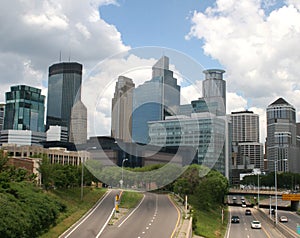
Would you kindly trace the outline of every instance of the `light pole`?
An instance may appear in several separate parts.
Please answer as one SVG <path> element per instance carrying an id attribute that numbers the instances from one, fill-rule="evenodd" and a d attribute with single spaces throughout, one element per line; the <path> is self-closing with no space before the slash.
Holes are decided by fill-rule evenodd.
<path id="1" fill-rule="evenodd" d="M 277 204 L 278 206 L 277 199 L 277 164 L 278 160 L 274 160 L 275 166 L 275 222 L 276 226 L 278 222 L 277 211 Z"/>
<path id="2" fill-rule="evenodd" d="M 121 167 L 122 172 L 121 181 L 120 179 L 121 190 L 123 187 L 123 181 L 124 183 L 123 178 L 123 172 L 124 162 L 129 160 L 126 158 L 125 157 L 122 161 L 122 169 Z"/>
<path id="3" fill-rule="evenodd" d="M 84 159 L 82 155 L 81 158 L 81 202 L 83 199 L 83 193 L 84 177 L 84 162 L 83 158 Z M 87 149 L 96 149 L 96 147 L 89 147 L 84 150 L 87 151 L 89 150 Z"/>
<path id="4" fill-rule="evenodd" d="M 260 172 L 257 173 L 258 177 L 258 192 L 257 203 L 258 209 L 259 207 L 259 203 L 260 199 L 259 195 L 260 197 L 260 189 L 259 176 Z"/>

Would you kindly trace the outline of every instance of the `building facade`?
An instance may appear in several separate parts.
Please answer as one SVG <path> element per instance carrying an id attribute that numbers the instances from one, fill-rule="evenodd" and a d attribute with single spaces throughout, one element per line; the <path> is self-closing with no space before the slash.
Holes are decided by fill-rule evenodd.
<path id="1" fill-rule="evenodd" d="M 125 142 L 132 142 L 132 119 L 131 114 L 132 116 L 133 98 L 133 92 L 135 85 L 131 79 L 124 76 L 119 76 L 118 80 L 116 83 L 115 89 L 114 96 L 112 100 L 111 125 L 111 136 L 117 139 L 122 140 Z"/>
<path id="2" fill-rule="evenodd" d="M 46 125 L 47 130 L 51 125 L 55 126 L 56 125 L 68 128 L 68 134 L 70 133 L 71 113 L 72 108 L 76 103 L 76 102 L 81 100 L 82 69 L 82 65 L 78 63 L 74 62 L 64 62 L 55 64 L 49 67 L 48 84 L 47 110 Z"/>
<path id="3" fill-rule="evenodd" d="M 71 115 L 69 139 L 69 141 L 75 144 L 85 144 L 87 141 L 87 109 L 83 103 L 79 99 L 72 108 Z"/>
<path id="4" fill-rule="evenodd" d="M 4 121 L 5 105 L 5 103 L 0 103 L 0 131 L 3 129 Z"/>
<path id="5" fill-rule="evenodd" d="M 205 79 L 202 84 L 202 93 L 207 105 L 210 112 L 218 116 L 225 116 L 226 114 L 226 82 L 223 78 L 224 70 L 216 69 L 210 69 L 202 71 L 205 75 Z"/>
<path id="6" fill-rule="evenodd" d="M 163 55 L 152 68 L 152 79 L 148 81 L 134 89 L 133 98 L 132 123 L 132 138 L 134 142 L 144 143 L 145 144 L 149 142 L 148 127 L 148 121 L 164 120 L 166 116 L 175 115 L 178 108 L 180 104 L 180 87 L 177 83 L 177 79 L 173 77 L 173 71 L 169 70 L 169 58 Z"/>
<path id="7" fill-rule="evenodd" d="M 275 169 L 279 172 L 293 172 L 300 173 L 300 166 L 299 147 L 297 147 L 297 135 L 296 116 L 296 112 L 295 108 L 282 98 L 279 98 L 267 107 L 267 155 L 268 165 L 269 171 L 274 171 Z"/>
<path id="8" fill-rule="evenodd" d="M 207 112 L 205 113 L 192 113 L 191 116 L 171 116 L 166 118 L 166 120 L 149 122 L 149 135 L 151 139 L 151 144 L 161 146 L 194 147 L 196 152 L 195 157 L 190 159 L 189 163 L 195 163 L 207 166 L 207 167 L 215 169 L 225 175 L 227 174 L 225 165 L 226 157 L 225 143 L 226 133 L 226 127 L 227 121 L 223 118 Z"/>
<path id="9" fill-rule="evenodd" d="M 45 96 L 41 95 L 41 90 L 36 88 L 25 85 L 18 85 L 16 86 L 12 86 L 10 92 L 6 92 L 6 100 L 4 122 L 4 130 L 30 130 L 36 132 L 44 132 L 44 122 L 45 100 Z"/>

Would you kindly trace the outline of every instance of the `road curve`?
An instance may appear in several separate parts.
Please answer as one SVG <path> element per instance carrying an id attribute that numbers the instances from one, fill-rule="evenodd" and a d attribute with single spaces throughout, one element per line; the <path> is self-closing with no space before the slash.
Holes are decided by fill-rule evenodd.
<path id="1" fill-rule="evenodd" d="M 114 208 L 114 200 L 116 195 L 120 192 L 116 190 L 110 190 L 99 202 L 92 211 L 86 215 L 75 224 L 68 230 L 59 237 L 62 238 L 93 238 L 97 237 L 104 228 Z"/>
<path id="2" fill-rule="evenodd" d="M 178 210 L 174 204 L 173 204 L 168 195 L 155 194 L 151 193 L 145 193 L 145 197 L 136 210 L 132 213 L 128 214 L 129 217 L 126 217 L 118 223 L 112 226 L 108 226 L 100 236 L 102 238 L 112 238 L 116 237 L 129 238 L 151 238 L 155 237 L 166 238 L 173 238 L 176 227 L 180 218 L 180 214 Z"/>

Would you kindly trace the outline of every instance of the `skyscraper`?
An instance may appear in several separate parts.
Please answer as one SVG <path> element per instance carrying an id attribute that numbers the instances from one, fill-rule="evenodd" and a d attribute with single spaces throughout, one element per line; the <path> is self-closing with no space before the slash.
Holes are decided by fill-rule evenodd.
<path id="1" fill-rule="evenodd" d="M 30 130 L 36 132 L 44 132 L 44 122 L 45 100 L 45 96 L 41 95 L 41 90 L 36 88 L 24 85 L 19 85 L 15 86 L 12 86 L 10 92 L 6 92 L 6 102 L 5 109 L 4 126 L 4 130 Z"/>
<path id="2" fill-rule="evenodd" d="M 224 70 L 216 69 L 209 69 L 202 72 L 205 74 L 205 79 L 203 82 L 202 93 L 210 112 L 213 113 L 218 116 L 225 116 L 226 112 L 226 82 L 223 78 L 223 73 L 225 73 L 225 71 Z"/>
<path id="3" fill-rule="evenodd" d="M 87 109 L 83 103 L 79 100 L 78 100 L 72 108 L 71 115 L 70 127 L 70 131 L 69 135 L 70 135 L 69 141 L 75 144 L 85 144 L 87 141 Z"/>
<path id="4" fill-rule="evenodd" d="M 48 84 L 47 112 L 46 124 L 47 130 L 51 125 L 55 126 L 56 125 L 68 128 L 68 133 L 70 134 L 71 111 L 76 102 L 81 100 L 82 69 L 82 65 L 78 63 L 74 62 L 64 62 L 55 64 L 49 67 Z"/>
<path id="5" fill-rule="evenodd" d="M 263 151 L 263 144 L 259 142 L 259 116 L 251 111 L 245 110 L 247 111 L 232 112 L 230 116 L 231 116 L 232 128 L 232 144 L 236 147 L 235 151 L 237 152 L 235 159 L 232 164 L 232 169 L 239 169 L 240 173 L 248 169 L 257 169 L 264 170 Z M 239 181 L 239 173 L 236 173 L 238 181 Z"/>
<path id="6" fill-rule="evenodd" d="M 297 158 L 297 148 L 296 144 L 297 140 L 296 136 L 297 132 L 296 121 L 296 112 L 295 108 L 282 98 L 279 98 L 267 107 L 267 153 L 268 165 L 269 171 L 274 171 L 277 165 L 277 171 L 282 172 L 300 172 L 300 162 Z"/>
<path id="7" fill-rule="evenodd" d="M 114 96 L 112 100 L 112 108 L 111 119 L 112 117 L 111 126 L 111 136 L 116 139 L 120 139 L 126 142 L 132 142 L 132 110 L 133 92 L 135 85 L 131 79 L 124 76 L 119 76 L 118 80 L 116 84 Z"/>
<path id="8" fill-rule="evenodd" d="M 0 132 L 3 128 L 4 122 L 4 117 L 5 107 L 5 103 L 0 103 Z"/>
<path id="9" fill-rule="evenodd" d="M 134 89 L 133 100 L 132 125 L 132 138 L 134 142 L 145 143 L 149 143 L 148 126 L 147 121 L 164 120 L 166 116 L 175 115 L 175 113 L 178 109 L 180 102 L 180 87 L 177 83 L 177 79 L 173 77 L 173 71 L 169 70 L 169 58 L 163 55 L 152 68 L 152 79 Z"/>

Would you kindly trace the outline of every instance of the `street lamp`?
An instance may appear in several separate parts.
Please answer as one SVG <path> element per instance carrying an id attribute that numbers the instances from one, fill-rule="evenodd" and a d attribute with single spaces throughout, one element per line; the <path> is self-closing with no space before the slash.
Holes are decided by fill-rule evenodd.
<path id="1" fill-rule="evenodd" d="M 260 172 L 257 172 L 258 178 L 258 191 L 257 202 L 257 206 L 259 209 L 260 196 L 259 198 L 260 194 L 260 182 L 259 184 L 260 180 L 259 176 Z"/>
<path id="2" fill-rule="evenodd" d="M 84 163 L 82 155 L 81 158 L 81 202 L 83 199 L 83 193 L 84 177 Z M 84 150 L 87 151 L 89 150 L 87 149 L 96 149 L 96 147 L 89 147 Z"/>
<path id="3" fill-rule="evenodd" d="M 123 181 L 124 183 L 123 178 L 123 172 L 124 162 L 129 160 L 126 158 L 125 157 L 122 161 L 122 169 L 121 167 L 122 172 L 122 176 L 120 182 L 121 188 L 122 190 L 123 185 Z"/>

